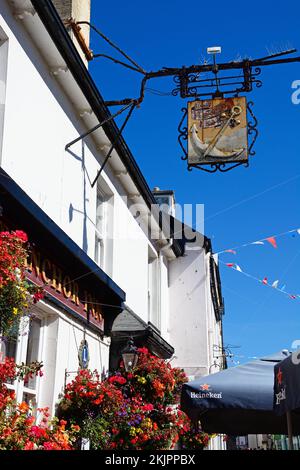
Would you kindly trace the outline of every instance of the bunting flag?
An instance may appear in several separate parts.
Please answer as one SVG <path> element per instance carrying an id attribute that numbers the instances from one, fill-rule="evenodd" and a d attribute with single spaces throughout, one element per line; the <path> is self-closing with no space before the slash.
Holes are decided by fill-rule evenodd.
<path id="1" fill-rule="evenodd" d="M 219 263 L 224 265 L 243 274 L 245 276 L 259 282 L 259 283 L 271 288 L 285 295 L 291 299 L 294 300 L 300 300 L 300 294 L 295 294 L 290 292 L 286 292 L 285 287 L 286 289 L 286 285 L 284 285 L 280 288 L 278 287 L 279 285 L 279 280 L 275 280 L 273 283 L 269 283 L 267 277 L 260 279 L 244 271 L 240 268 L 240 266 L 235 263 L 226 263 L 222 262 L 219 258 Z"/>
<path id="2" fill-rule="evenodd" d="M 252 245 L 265 245 L 265 241 L 266 242 L 270 244 L 275 248 L 278 248 L 277 241 L 278 238 L 289 234 L 295 237 L 295 233 L 300 235 L 300 228 L 295 229 L 280 233 L 279 234 L 264 238 L 260 240 L 256 240 L 251 242 L 246 243 L 236 247 L 226 249 L 216 253 L 218 255 L 224 253 L 229 253 L 236 254 L 236 250 L 240 248 L 245 247 Z"/>
<path id="3" fill-rule="evenodd" d="M 275 238 L 273 237 L 269 237 L 265 240 L 267 241 L 275 248 L 277 248 L 277 243 Z"/>
<path id="4" fill-rule="evenodd" d="M 236 270 L 240 272 L 243 272 L 239 265 L 238 265 L 234 263 L 226 263 L 227 266 Z"/>

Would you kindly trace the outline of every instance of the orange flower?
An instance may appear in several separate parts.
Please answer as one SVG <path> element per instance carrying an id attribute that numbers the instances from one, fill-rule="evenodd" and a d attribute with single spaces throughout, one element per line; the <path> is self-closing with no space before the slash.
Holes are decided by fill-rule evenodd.
<path id="1" fill-rule="evenodd" d="M 18 407 L 19 411 L 23 412 L 21 413 L 26 413 L 28 411 L 29 407 L 27 403 L 25 402 L 21 402 L 23 403 L 20 403 Z"/>
<path id="2" fill-rule="evenodd" d="M 79 432 L 80 430 L 80 426 L 78 425 L 72 425 L 71 427 L 74 432 Z"/>

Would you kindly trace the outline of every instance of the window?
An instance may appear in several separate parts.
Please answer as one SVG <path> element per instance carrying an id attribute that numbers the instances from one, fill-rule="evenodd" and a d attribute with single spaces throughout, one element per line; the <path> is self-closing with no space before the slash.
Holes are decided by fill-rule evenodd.
<path id="1" fill-rule="evenodd" d="M 160 330 L 160 319 L 159 296 L 159 262 L 157 258 L 148 257 L 148 321 L 154 326 Z"/>
<path id="2" fill-rule="evenodd" d="M 18 337 L 15 339 L 13 338 L 5 342 L 5 354 L 9 357 L 13 357 L 18 364 L 22 363 L 29 364 L 32 362 L 41 360 L 42 319 L 36 317 L 30 318 L 32 319 L 23 318 L 20 325 Z M 34 376 L 33 378 L 30 378 L 25 381 L 16 381 L 10 384 L 7 384 L 8 388 L 15 390 L 17 401 L 24 401 L 35 409 L 37 406 L 38 397 L 39 377 Z"/>
<path id="3" fill-rule="evenodd" d="M 107 228 L 106 226 L 107 222 L 107 201 L 105 196 L 98 188 L 97 195 L 96 209 L 95 240 L 95 255 L 94 260 L 100 267 L 104 269 L 105 265 L 105 244 Z"/>
<path id="4" fill-rule="evenodd" d="M 95 226 L 95 240 L 94 261 L 110 276 L 112 276 L 113 262 L 114 216 L 114 195 L 106 183 L 101 179 L 98 184 L 97 191 Z"/>
<path id="5" fill-rule="evenodd" d="M 6 94 L 6 85 L 7 69 L 8 47 L 8 38 L 0 27 L 0 157 L 2 153 L 3 130 L 4 124 L 5 98 Z"/>
<path id="6" fill-rule="evenodd" d="M 219 270 L 218 266 L 214 259 L 212 255 L 210 258 L 210 282 L 212 301 L 213 303 L 216 321 L 220 321 L 222 316 L 224 313 L 224 300 L 222 296 L 221 285 Z"/>

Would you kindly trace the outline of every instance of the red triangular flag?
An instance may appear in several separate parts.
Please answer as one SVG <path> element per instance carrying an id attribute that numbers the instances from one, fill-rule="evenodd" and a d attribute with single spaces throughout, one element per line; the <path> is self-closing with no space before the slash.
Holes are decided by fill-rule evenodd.
<path id="1" fill-rule="evenodd" d="M 225 264 L 229 267 L 233 267 L 235 265 L 232 263 L 227 263 Z"/>
<path id="2" fill-rule="evenodd" d="M 268 284 L 268 281 L 266 276 L 261 282 L 266 285 Z"/>
<path id="3" fill-rule="evenodd" d="M 292 299 L 296 299 L 296 296 L 294 295 L 290 295 L 288 296 Z"/>
<path id="4" fill-rule="evenodd" d="M 265 240 L 268 241 L 274 248 L 278 248 L 277 247 L 276 239 L 274 237 L 270 237 Z"/>

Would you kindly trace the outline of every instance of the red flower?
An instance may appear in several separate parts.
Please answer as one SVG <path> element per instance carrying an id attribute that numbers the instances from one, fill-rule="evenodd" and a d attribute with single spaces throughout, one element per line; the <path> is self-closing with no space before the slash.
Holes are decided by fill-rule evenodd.
<path id="1" fill-rule="evenodd" d="M 144 411 L 152 411 L 154 408 L 155 407 L 151 404 L 147 404 L 143 406 L 142 409 Z"/>
<path id="2" fill-rule="evenodd" d="M 33 302 L 36 303 L 40 300 L 44 298 L 44 293 L 40 291 L 38 291 L 34 293 L 33 296 Z"/>
<path id="3" fill-rule="evenodd" d="M 25 244 L 28 240 L 28 237 L 26 233 L 25 232 L 20 230 L 17 230 L 13 233 L 15 233 L 16 237 L 23 241 Z"/>
<path id="4" fill-rule="evenodd" d="M 131 444 L 135 445 L 137 443 L 138 439 L 139 438 L 134 438 L 130 440 Z"/>
<path id="5" fill-rule="evenodd" d="M 113 376 L 108 379 L 109 383 L 117 383 L 121 385 L 125 384 L 127 382 L 125 378 L 121 376 Z"/>
<path id="6" fill-rule="evenodd" d="M 38 438 L 43 438 L 47 437 L 47 433 L 45 429 L 38 426 L 32 426 L 30 430 L 30 432 L 34 437 L 40 439 Z"/>
<path id="7" fill-rule="evenodd" d="M 96 405 L 97 405 L 101 404 L 104 398 L 104 397 L 103 393 L 102 395 L 100 395 L 97 399 L 92 402 Z"/>
<path id="8" fill-rule="evenodd" d="M 141 347 L 143 348 L 138 348 L 137 351 L 142 354 L 148 354 L 149 351 L 148 350 L 146 347 Z"/>
<path id="9" fill-rule="evenodd" d="M 30 441 L 28 441 L 25 445 L 24 450 L 34 450 L 34 442 Z"/>

